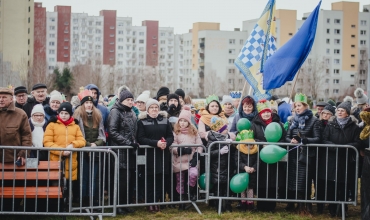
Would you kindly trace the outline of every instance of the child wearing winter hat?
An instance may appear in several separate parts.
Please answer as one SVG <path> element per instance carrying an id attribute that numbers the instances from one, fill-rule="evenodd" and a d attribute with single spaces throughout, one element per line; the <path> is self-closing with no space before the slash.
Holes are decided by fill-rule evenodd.
<path id="1" fill-rule="evenodd" d="M 253 198 L 254 193 L 252 189 L 256 187 L 257 179 L 256 175 L 258 156 L 258 148 L 256 144 L 238 144 L 237 147 L 238 151 L 235 152 L 235 161 L 239 161 L 239 172 L 245 172 L 249 173 L 249 182 L 247 190 L 241 193 L 241 198 Z M 247 200 L 242 200 L 241 207 L 243 211 L 250 210 L 254 210 L 254 202 Z M 241 140 L 243 142 L 255 142 L 254 137 L 253 130 L 247 130 L 244 135 L 245 139 Z"/>
<path id="2" fill-rule="evenodd" d="M 200 154 L 204 149 L 200 146 L 198 147 L 172 147 L 173 161 L 173 172 L 176 173 L 176 190 L 179 194 L 183 195 L 187 191 L 188 187 L 183 185 L 186 179 L 189 185 L 190 193 L 190 199 L 195 202 L 197 198 L 197 187 L 198 170 L 197 166 Z M 174 126 L 174 140 L 173 144 L 181 145 L 192 144 L 203 145 L 197 130 L 191 122 L 191 114 L 189 106 L 185 106 L 181 112 L 177 121 Z"/>
<path id="3" fill-rule="evenodd" d="M 29 119 L 29 123 L 31 128 L 32 134 L 32 141 L 33 147 L 43 147 L 43 138 L 44 134 L 47 124 L 47 120 L 45 117 L 44 107 L 40 104 L 38 104 L 33 107 L 31 114 L 31 116 Z M 38 151 L 32 150 L 30 153 L 30 157 L 33 158 L 39 158 L 40 161 L 47 161 L 48 155 L 47 156 L 47 151 L 39 151 L 39 153 L 36 152 Z"/>

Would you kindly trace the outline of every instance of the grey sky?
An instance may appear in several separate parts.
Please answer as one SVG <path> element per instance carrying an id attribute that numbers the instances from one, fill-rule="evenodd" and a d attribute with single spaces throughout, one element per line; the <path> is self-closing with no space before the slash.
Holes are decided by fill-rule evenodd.
<path id="1" fill-rule="evenodd" d="M 99 15 L 99 10 L 117 10 L 117 16 L 122 17 L 132 17 L 134 26 L 141 26 L 142 20 L 158 20 L 161 27 L 174 27 L 175 33 L 178 34 L 186 33 L 192 28 L 192 24 L 196 22 L 217 22 L 221 23 L 221 30 L 231 30 L 242 27 L 242 21 L 257 18 L 260 16 L 268 0 L 35 0 L 35 2 L 42 2 L 47 11 L 54 11 L 54 5 L 67 5 L 72 6 L 72 12 L 76 13 L 80 13 L 84 12 L 90 15 Z M 276 0 L 276 9 L 286 9 L 297 10 L 297 15 L 300 20 L 303 13 L 312 11 L 320 0 Z M 332 2 L 338 2 L 341 0 L 323 0 L 321 9 L 330 10 Z M 362 11 L 363 5 L 370 4 L 370 0 L 346 0 L 352 2 L 360 2 L 360 6 L 359 10 Z"/>

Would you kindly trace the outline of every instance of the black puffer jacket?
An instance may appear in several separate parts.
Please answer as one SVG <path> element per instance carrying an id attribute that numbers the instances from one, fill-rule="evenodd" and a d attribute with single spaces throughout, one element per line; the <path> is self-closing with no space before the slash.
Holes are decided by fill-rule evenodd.
<path id="1" fill-rule="evenodd" d="M 253 154 L 245 154 L 241 152 L 237 151 L 234 153 L 235 161 L 239 161 L 239 173 L 245 173 L 245 171 L 244 166 L 253 167 L 255 171 L 256 172 L 249 174 L 249 181 L 248 188 L 255 188 L 257 183 L 257 176 L 258 168 L 257 170 L 258 164 L 257 166 L 258 160 L 258 155 L 257 153 Z"/>
<path id="2" fill-rule="evenodd" d="M 222 155 L 220 153 L 220 149 L 225 145 L 216 144 L 212 146 L 210 154 L 210 163 L 211 181 L 213 184 L 222 183 L 227 183 L 228 181 L 228 170 L 229 172 L 228 165 L 229 153 L 226 153 Z M 215 141 L 224 141 L 227 139 L 227 135 L 221 134 L 217 132 L 211 131 L 209 131 L 208 134 L 207 139 L 208 137 L 208 141 L 207 150 L 209 146 L 210 148 L 211 143 Z M 229 145 L 229 149 L 230 151 L 230 147 Z"/>
<path id="3" fill-rule="evenodd" d="M 154 147 L 147 149 L 146 154 L 146 167 L 148 175 L 161 174 L 169 174 L 171 165 L 170 160 L 170 154 L 169 147 L 173 144 L 174 138 L 171 126 L 167 117 L 167 113 L 161 110 L 156 118 L 152 118 L 145 112 L 141 112 L 139 115 L 137 138 L 138 142 L 142 145 L 148 145 Z M 166 149 L 162 150 L 157 147 L 157 143 L 163 137 L 166 141 Z M 140 149 L 139 153 L 143 155 L 145 154 L 145 149 Z"/>
<path id="4" fill-rule="evenodd" d="M 282 165 L 278 168 L 277 163 L 272 164 L 268 164 L 259 159 L 259 169 L 257 170 L 258 174 L 258 183 L 260 188 L 276 188 L 277 180 L 277 172 L 281 177 L 278 182 L 278 187 L 284 184 L 285 180 L 283 177 L 282 172 L 285 172 Z M 256 142 L 267 142 L 264 133 L 267 126 L 258 114 L 254 117 L 253 122 L 251 129 L 252 129 L 254 133 L 254 137 Z M 277 114 L 273 113 L 272 116 L 272 122 L 279 123 L 283 132 L 281 138 L 278 142 L 285 142 L 286 132 L 283 126 L 285 126 L 280 122 L 280 118 Z M 262 150 L 263 145 L 258 148 Z M 268 178 L 268 183 L 267 181 Z"/>
<path id="5" fill-rule="evenodd" d="M 41 103 L 37 102 L 35 98 L 33 96 L 32 98 L 28 98 L 26 103 L 24 104 L 22 108 L 26 113 L 29 119 L 31 117 L 31 113 L 33 108 L 36 104 L 42 104 L 44 106 L 48 104 L 49 104 L 50 98 L 51 97 L 46 97 L 46 99 Z"/>
<path id="6" fill-rule="evenodd" d="M 288 189 L 294 191 L 297 189 L 299 191 L 305 191 L 307 187 L 309 193 L 310 191 L 310 182 L 313 176 L 313 171 L 311 167 L 314 162 L 314 158 L 316 154 L 316 148 L 314 147 L 310 149 L 302 145 L 298 150 L 298 155 L 297 153 L 297 149 L 290 151 L 288 157 L 288 168 L 289 166 L 288 175 Z M 305 126 L 302 130 L 297 128 L 288 130 L 286 138 L 286 142 L 290 143 L 294 136 L 298 135 L 298 131 L 307 138 L 309 144 L 320 143 L 321 139 L 320 132 L 320 125 L 318 119 L 312 115 L 313 116 L 305 121 Z M 298 161 L 299 157 L 299 153 L 303 155 L 301 156 L 307 159 L 307 152 L 309 157 L 307 162 L 308 164 Z M 306 171 L 308 177 L 306 179 Z M 298 164 L 298 171 L 297 168 L 297 162 Z M 308 171 L 306 168 L 308 165 Z"/>
<path id="7" fill-rule="evenodd" d="M 130 146 L 135 140 L 137 129 L 137 119 L 134 111 L 130 107 L 125 106 L 118 102 L 116 102 L 112 108 L 109 114 L 107 122 L 108 126 L 107 130 L 108 130 L 110 146 Z M 128 150 L 120 150 L 118 155 L 119 161 L 119 168 L 122 169 L 135 168 L 132 166 L 135 162 L 135 159 L 130 158 L 130 167 L 128 167 L 127 160 L 128 155 L 127 154 Z M 116 154 L 119 151 L 115 150 Z M 132 149 L 128 151 L 133 151 Z"/>
<path id="8" fill-rule="evenodd" d="M 348 161 L 348 174 L 347 178 L 355 173 L 355 150 L 348 150 L 348 156 L 346 152 L 346 148 L 338 148 L 338 159 L 337 156 L 337 152 L 336 148 L 331 148 L 325 149 L 319 160 L 319 178 L 328 180 L 335 181 L 337 176 L 339 182 L 345 182 L 346 165 L 346 161 Z M 350 145 L 358 148 L 360 140 L 359 136 L 361 129 L 357 126 L 355 117 L 351 116 L 351 117 L 345 126 L 341 128 L 338 123 L 336 117 L 330 118 L 328 125 L 327 125 L 323 135 L 323 143 L 333 145 Z M 337 167 L 337 173 L 335 172 Z M 326 170 L 327 172 L 327 178 L 326 175 Z"/>

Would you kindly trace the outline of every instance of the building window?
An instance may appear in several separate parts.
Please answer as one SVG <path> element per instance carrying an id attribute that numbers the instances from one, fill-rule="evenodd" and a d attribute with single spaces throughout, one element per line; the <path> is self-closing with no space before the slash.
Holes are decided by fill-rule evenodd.
<path id="1" fill-rule="evenodd" d="M 55 58 L 49 58 L 49 62 L 55 62 Z"/>
<path id="2" fill-rule="evenodd" d="M 355 45 L 351 45 L 351 48 L 355 48 Z"/>
<path id="3" fill-rule="evenodd" d="M 334 49 L 334 54 L 340 54 L 340 50 L 338 49 Z"/>
<path id="4" fill-rule="evenodd" d="M 50 39 L 51 38 L 55 38 L 55 34 L 49 34 Z"/>
<path id="5" fill-rule="evenodd" d="M 360 33 L 360 35 L 366 35 L 366 30 L 361 30 Z"/>
<path id="6" fill-rule="evenodd" d="M 229 62 L 227 63 L 232 64 L 235 62 L 235 59 L 229 59 Z"/>
<path id="7" fill-rule="evenodd" d="M 235 69 L 230 69 L 229 68 L 228 73 L 235 73 Z"/>
<path id="8" fill-rule="evenodd" d="M 360 74 L 365 74 L 365 70 L 360 70 Z"/>
<path id="9" fill-rule="evenodd" d="M 49 30 L 55 30 L 55 26 L 49 26 Z"/>
<path id="10" fill-rule="evenodd" d="M 229 49 L 229 54 L 235 54 L 235 49 Z"/>
<path id="11" fill-rule="evenodd" d="M 122 30 L 118 31 L 118 34 L 124 34 L 124 32 L 125 31 Z"/>
<path id="12" fill-rule="evenodd" d="M 360 40 L 360 45 L 366 45 L 366 40 Z"/>
<path id="13" fill-rule="evenodd" d="M 334 64 L 340 64 L 340 59 L 334 59 Z"/>
<path id="14" fill-rule="evenodd" d="M 351 54 L 351 58 L 355 58 L 355 55 L 353 54 Z"/>
<path id="15" fill-rule="evenodd" d="M 340 39 L 335 39 L 334 42 L 334 44 L 340 44 Z"/>
<path id="16" fill-rule="evenodd" d="M 55 50 L 49 50 L 49 54 L 55 54 Z"/>
<path id="17" fill-rule="evenodd" d="M 340 24 L 340 19 L 334 19 L 334 24 Z"/>
<path id="18" fill-rule="evenodd" d="M 367 21 L 365 20 L 361 20 L 360 23 L 362 26 L 366 26 Z"/>
<path id="19" fill-rule="evenodd" d="M 118 42 L 123 42 L 123 38 L 118 38 Z"/>
<path id="20" fill-rule="evenodd" d="M 141 38 L 139 41 L 140 44 L 143 44 L 144 42 L 143 38 L 142 40 Z"/>
<path id="21" fill-rule="evenodd" d="M 330 21 L 330 18 L 327 18 L 327 22 L 329 25 Z"/>
<path id="22" fill-rule="evenodd" d="M 326 43 L 329 44 L 330 44 L 330 39 L 326 39 Z"/>
<path id="23" fill-rule="evenodd" d="M 334 32 L 336 34 L 340 34 L 340 29 L 335 29 Z"/>
<path id="24" fill-rule="evenodd" d="M 49 46 L 54 46 L 56 44 L 53 42 L 49 42 Z"/>
<path id="25" fill-rule="evenodd" d="M 339 89 L 333 89 L 333 93 L 336 94 L 340 93 L 339 92 Z"/>
<path id="26" fill-rule="evenodd" d="M 355 38 L 355 35 L 351 35 L 351 38 Z"/>
<path id="27" fill-rule="evenodd" d="M 292 33 L 287 34 L 290 36 L 291 36 L 294 34 Z"/>
<path id="28" fill-rule="evenodd" d="M 359 80 L 359 84 L 360 84 L 364 85 L 365 83 L 365 79 L 361 79 L 363 80 Z"/>
<path id="29" fill-rule="evenodd" d="M 100 26 L 101 24 L 101 22 L 96 22 L 96 26 Z"/>
<path id="30" fill-rule="evenodd" d="M 330 64 L 330 59 L 325 59 L 326 64 Z"/>
<path id="31" fill-rule="evenodd" d="M 355 68 L 355 65 L 353 64 L 352 63 L 351 68 Z"/>
<path id="32" fill-rule="evenodd" d="M 326 69 L 326 74 L 329 74 L 330 70 L 328 69 Z"/>
<path id="33" fill-rule="evenodd" d="M 326 78 L 325 83 L 329 83 L 329 79 L 327 79 Z"/>
<path id="34" fill-rule="evenodd" d="M 330 29 L 325 30 L 327 31 L 327 34 L 330 34 Z"/>
<path id="35" fill-rule="evenodd" d="M 139 36 L 144 36 L 144 32 L 139 32 Z"/>
<path id="36" fill-rule="evenodd" d="M 240 45 L 243 45 L 244 44 L 244 40 L 242 38 L 240 41 Z"/>
<path id="37" fill-rule="evenodd" d="M 334 74 L 339 74 L 340 72 L 340 70 L 339 69 L 335 69 L 333 70 Z"/>
<path id="38" fill-rule="evenodd" d="M 326 49 L 326 54 L 330 54 L 330 49 Z"/>
<path id="39" fill-rule="evenodd" d="M 50 18 L 51 23 L 52 22 L 55 22 L 55 18 Z"/>
<path id="40" fill-rule="evenodd" d="M 355 28 L 357 26 L 355 25 L 351 25 L 351 28 Z"/>
<path id="41" fill-rule="evenodd" d="M 229 44 L 235 44 L 235 39 L 229 39 Z"/>

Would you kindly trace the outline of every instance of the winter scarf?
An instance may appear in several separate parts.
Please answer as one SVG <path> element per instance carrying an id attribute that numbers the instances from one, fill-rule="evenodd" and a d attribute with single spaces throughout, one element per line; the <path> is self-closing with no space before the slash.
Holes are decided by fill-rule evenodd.
<path id="1" fill-rule="evenodd" d="M 368 139 L 370 135 L 370 112 L 364 111 L 363 110 L 360 114 L 360 116 L 362 120 L 365 124 L 365 126 L 360 134 L 360 139 L 363 140 Z"/>
<path id="2" fill-rule="evenodd" d="M 305 121 L 311 118 L 313 115 L 312 111 L 308 109 L 305 110 L 305 111 L 300 114 L 296 114 L 293 119 L 290 128 L 292 130 L 296 128 L 303 130 L 305 127 Z"/>
<path id="3" fill-rule="evenodd" d="M 238 114 L 240 114 L 241 118 L 246 118 L 251 121 L 252 121 L 255 116 L 256 116 L 258 112 L 256 111 L 251 112 L 253 113 L 247 114 L 243 111 L 242 111 Z"/>
<path id="4" fill-rule="evenodd" d="M 223 109 L 224 111 L 225 116 L 228 117 L 232 116 L 235 112 L 235 110 L 232 106 L 232 108 L 225 108 Z"/>
<path id="5" fill-rule="evenodd" d="M 228 120 L 226 118 L 223 111 L 218 115 L 214 115 L 209 113 L 206 109 L 203 108 L 198 111 L 201 113 L 199 113 L 201 116 L 200 120 L 205 124 L 210 127 L 211 127 L 211 121 L 212 117 L 216 116 L 217 118 L 217 116 L 221 118 L 226 121 Z"/>
<path id="6" fill-rule="evenodd" d="M 180 132 L 183 134 L 188 134 L 189 132 L 189 126 L 185 128 L 180 128 Z"/>
<path id="7" fill-rule="evenodd" d="M 45 118 L 42 123 L 35 122 L 31 117 L 31 123 L 33 124 L 34 128 L 32 132 L 32 139 L 33 147 L 43 147 L 43 141 L 44 131 L 43 127 L 46 121 L 45 122 Z"/>
<path id="8" fill-rule="evenodd" d="M 57 116 L 58 120 L 62 122 L 65 126 L 67 126 L 73 122 L 74 120 L 74 118 L 73 117 L 69 117 L 71 118 L 66 121 L 63 121 L 59 116 L 58 114 Z"/>
<path id="9" fill-rule="evenodd" d="M 237 149 L 241 152 L 245 154 L 254 154 L 258 152 L 258 148 L 257 145 L 253 145 L 253 147 L 251 148 L 248 147 L 247 144 L 239 144 L 238 146 L 237 144 Z M 243 140 L 241 141 L 250 142 L 255 142 L 254 140 L 248 139 L 250 140 L 246 139 L 248 140 Z"/>
<path id="10" fill-rule="evenodd" d="M 346 118 L 339 118 L 337 117 L 336 119 L 340 127 L 343 128 L 348 122 L 350 118 L 348 115 Z"/>

